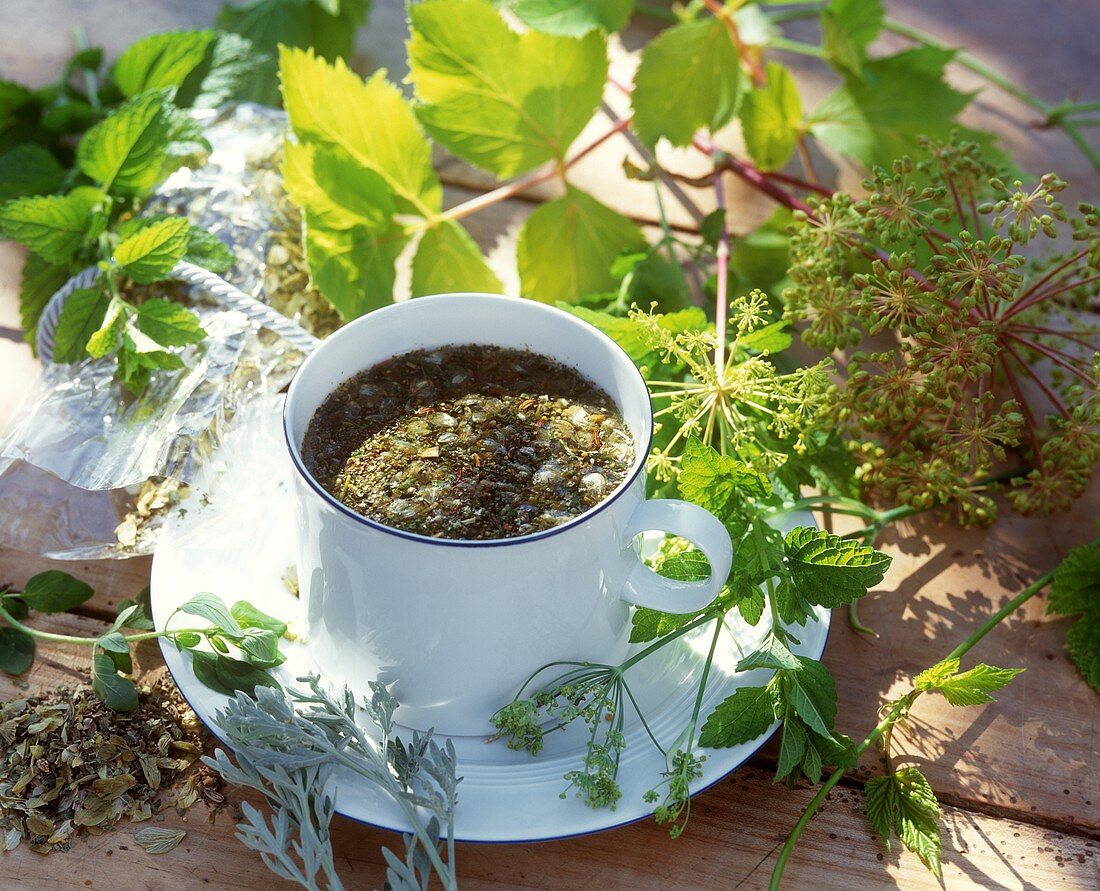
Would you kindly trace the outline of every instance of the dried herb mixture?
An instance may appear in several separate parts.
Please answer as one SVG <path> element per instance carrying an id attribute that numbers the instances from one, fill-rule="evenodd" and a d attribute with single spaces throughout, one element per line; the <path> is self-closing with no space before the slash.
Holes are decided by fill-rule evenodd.
<path id="1" fill-rule="evenodd" d="M 462 345 L 408 353 L 383 362 L 345 381 L 327 398 L 312 419 L 302 447 L 305 464 L 327 490 L 353 510 L 384 524 L 425 535 L 456 539 L 488 539 L 513 537 L 555 527 L 605 499 L 623 479 L 634 462 L 635 445 L 610 397 L 573 369 L 531 352 L 488 346 Z"/>

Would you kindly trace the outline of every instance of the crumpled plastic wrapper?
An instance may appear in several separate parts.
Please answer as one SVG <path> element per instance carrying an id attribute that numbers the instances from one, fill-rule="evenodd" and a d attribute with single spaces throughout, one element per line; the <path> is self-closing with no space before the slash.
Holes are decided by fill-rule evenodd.
<path id="1" fill-rule="evenodd" d="M 123 558 L 152 552 L 159 523 L 167 511 L 188 496 L 187 485 L 214 452 L 230 424 L 256 394 L 273 393 L 286 385 L 303 356 L 272 332 L 259 329 L 238 311 L 226 310 L 199 288 L 184 290 L 184 300 L 199 316 L 209 336 L 183 353 L 185 370 L 156 373 L 144 394 L 134 400 L 113 379 L 114 361 L 89 359 L 70 365 L 49 365 L 16 413 L 0 446 L 0 544 L 60 559 Z M 275 237 L 273 226 L 285 197 L 269 159 L 277 157 L 285 132 L 285 114 L 245 103 L 206 117 L 205 132 L 213 149 L 205 166 L 175 172 L 148 203 L 147 212 L 177 212 L 217 234 L 235 253 L 238 263 L 223 276 L 247 294 L 264 301 L 265 256 Z"/>

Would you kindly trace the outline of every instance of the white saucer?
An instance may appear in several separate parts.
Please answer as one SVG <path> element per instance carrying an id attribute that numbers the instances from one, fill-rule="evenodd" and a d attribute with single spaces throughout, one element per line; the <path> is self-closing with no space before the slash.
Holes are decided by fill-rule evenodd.
<path id="1" fill-rule="evenodd" d="M 289 487 L 291 469 L 281 435 L 281 399 L 254 402 L 247 418 L 239 418 L 225 443 L 207 464 L 207 472 L 164 527 L 153 564 L 151 580 L 153 619 L 160 629 L 174 609 L 199 591 L 212 591 L 228 604 L 242 598 L 282 620 L 299 620 L 301 606 L 282 581 L 294 558 L 294 527 Z M 558 839 L 619 826 L 651 815 L 655 806 L 644 802 L 643 793 L 659 784 L 666 764 L 632 711 L 627 718 L 619 780 L 623 795 L 615 810 L 589 808 L 571 793 L 563 801 L 564 773 L 579 767 L 584 751 L 584 728 L 579 726 L 547 735 L 545 750 L 536 757 L 508 749 L 503 740 L 487 744 L 483 737 L 452 737 L 458 755 L 459 799 L 455 814 L 455 836 L 459 841 L 512 842 Z M 713 626 L 687 636 L 634 667 L 626 677 L 656 736 L 667 749 L 690 717 L 696 690 L 691 682 L 699 675 Z M 748 654 L 768 630 L 766 619 L 753 629 L 732 613 L 716 657 L 700 716 L 704 717 L 736 688 L 767 682 L 770 671 L 733 672 L 739 656 L 733 637 Z M 364 823 L 399 831 L 409 830 L 400 809 L 361 778 L 350 774 L 337 779 L 336 812 Z M 200 683 L 193 674 L 190 655 L 162 641 L 162 655 L 183 695 L 210 731 L 221 738 L 214 715 L 228 700 Z M 744 745 L 707 751 L 702 776 L 691 785 L 693 794 L 714 784 L 741 765 L 768 740 L 778 723 L 767 733 Z M 796 629 L 800 653 L 818 659 L 825 648 L 830 613 L 819 607 L 818 622 Z M 314 670 L 307 643 L 282 644 L 288 661 L 277 671 L 283 683 Z M 812 525 L 809 515 L 791 515 L 789 525 Z"/>

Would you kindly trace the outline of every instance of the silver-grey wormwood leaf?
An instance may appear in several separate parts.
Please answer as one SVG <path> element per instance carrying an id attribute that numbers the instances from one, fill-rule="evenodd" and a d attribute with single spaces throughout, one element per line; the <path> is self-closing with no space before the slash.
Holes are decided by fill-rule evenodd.
<path id="1" fill-rule="evenodd" d="M 450 740 L 442 747 L 428 734 L 414 733 L 410 745 L 392 737 L 394 712 L 399 705 L 382 682 L 372 682 L 372 696 L 361 705 L 381 736 L 372 740 L 356 722 L 357 706 L 353 695 L 346 688 L 338 695 L 330 694 L 313 675 L 297 679 L 309 689 L 281 690 L 258 686 L 255 700 L 241 692 L 216 717 L 235 753 L 235 765 L 223 749 L 203 760 L 230 783 L 262 791 L 273 808 L 270 817 L 247 803 L 242 805 L 244 821 L 237 826 L 237 837 L 248 847 L 258 852 L 271 871 L 308 889 L 340 891 L 344 888 L 334 866 L 329 826 L 336 807 L 331 787 L 334 772 L 338 766 L 355 772 L 385 792 L 401 807 L 414 831 L 405 836 L 405 860 L 383 848 L 388 886 L 396 891 L 424 891 L 435 874 L 445 889 L 458 889 L 454 868 L 453 813 L 457 800 L 456 753 Z M 420 808 L 431 814 L 426 823 Z"/>

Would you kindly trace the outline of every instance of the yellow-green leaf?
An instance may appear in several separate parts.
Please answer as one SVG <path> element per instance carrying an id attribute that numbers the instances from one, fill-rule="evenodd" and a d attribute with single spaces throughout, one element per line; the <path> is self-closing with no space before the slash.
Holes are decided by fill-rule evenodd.
<path id="1" fill-rule="evenodd" d="M 186 252 L 189 240 L 189 223 L 183 216 L 160 220 L 153 224 L 142 228 L 118 244 L 114 252 L 113 259 L 136 283 L 148 283 L 165 279 Z"/>
<path id="2" fill-rule="evenodd" d="M 488 267 L 479 247 L 462 226 L 454 221 L 445 221 L 425 231 L 418 246 L 412 269 L 412 297 L 460 291 L 503 293 L 503 286 L 496 274 Z"/>
<path id="3" fill-rule="evenodd" d="M 740 113 L 744 138 L 750 155 L 761 169 L 770 171 L 782 168 L 794 150 L 802 125 L 802 106 L 796 85 L 788 68 L 770 61 L 767 66 L 767 84 L 750 92 L 744 97 Z"/>

